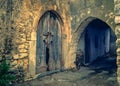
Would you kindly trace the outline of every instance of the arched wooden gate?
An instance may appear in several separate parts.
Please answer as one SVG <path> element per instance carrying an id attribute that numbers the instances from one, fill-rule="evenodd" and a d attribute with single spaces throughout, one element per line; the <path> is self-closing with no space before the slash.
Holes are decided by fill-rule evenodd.
<path id="1" fill-rule="evenodd" d="M 37 31 L 37 46 L 36 50 L 37 48 L 36 53 L 36 68 L 37 72 L 36 70 L 37 73 L 45 71 L 60 69 L 62 64 L 61 65 L 62 55 L 62 39 L 61 35 L 62 31 L 62 21 L 60 17 L 56 12 L 52 11 L 48 11 L 44 13 L 40 20 Z"/>

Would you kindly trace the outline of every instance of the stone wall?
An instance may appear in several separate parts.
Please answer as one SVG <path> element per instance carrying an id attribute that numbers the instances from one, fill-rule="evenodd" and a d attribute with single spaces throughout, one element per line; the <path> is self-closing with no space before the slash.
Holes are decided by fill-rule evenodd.
<path id="1" fill-rule="evenodd" d="M 6 31 L 7 33 L 6 28 L 7 28 L 6 23 L 7 23 L 6 19 L 7 9 L 5 8 L 7 5 L 7 3 L 4 3 L 4 5 L 0 4 L 0 9 L 1 7 L 0 12 L 0 38 L 1 36 L 0 45 L 0 62 L 2 60 L 2 56 L 1 55 L 3 52 L 4 46 L 5 48 L 4 44 L 5 40 L 4 42 L 6 35 Z M 2 35 L 2 33 L 3 33 L 3 34 Z"/>
<path id="2" fill-rule="evenodd" d="M 18 65 L 21 63 L 20 60 L 16 59 L 17 57 L 14 58 L 12 54 L 14 53 L 12 52 L 17 52 L 16 48 L 17 46 L 16 42 L 15 41 L 17 40 L 14 40 L 16 35 L 15 36 L 16 30 L 12 27 L 14 27 L 13 24 L 14 23 L 13 20 L 13 8 L 15 1 L 13 4 L 11 0 L 0 0 L 0 62 L 4 60 L 2 59 L 6 59 L 6 61 L 9 65 L 10 63 L 10 69 L 11 73 L 15 74 L 15 75 L 20 78 L 16 79 L 17 82 L 23 81 L 24 79 L 24 77 L 23 68 Z"/>
<path id="3" fill-rule="evenodd" d="M 117 66 L 118 68 L 117 69 L 118 81 L 120 85 L 120 0 L 114 0 L 115 7 L 114 5 L 115 9 L 114 7 L 115 15 L 115 21 L 116 25 L 115 29 L 115 33 L 117 37 L 116 44 L 118 48 L 117 49 Z"/>
<path id="4" fill-rule="evenodd" d="M 64 24 L 62 31 L 64 33 L 62 33 L 64 40 L 62 40 L 62 43 L 64 47 L 63 51 L 64 53 L 63 57 L 65 57 L 67 55 L 68 45 L 70 41 L 70 23 L 69 19 L 66 19 L 67 11 L 65 10 L 67 10 L 65 5 L 62 5 L 60 4 L 58 8 L 56 5 L 57 2 L 59 5 L 59 2 L 54 1 L 50 1 L 48 2 L 42 1 L 40 2 L 39 0 L 37 1 L 23 0 L 23 3 L 21 8 L 20 11 L 16 17 L 14 17 L 14 27 L 16 30 L 16 38 L 15 36 L 17 47 L 17 52 L 13 52 L 14 59 L 17 59 L 19 61 L 20 65 L 24 67 L 24 70 L 28 73 L 26 74 L 29 78 L 34 76 L 36 71 L 36 34 L 37 26 L 39 22 L 40 18 L 45 12 L 49 10 L 53 10 L 60 14 L 63 20 Z M 67 58 L 65 58 L 63 59 L 67 61 Z M 67 36 L 67 38 L 64 38 L 64 36 Z M 61 3 L 65 3 L 61 1 L 60 3 Z M 65 9 L 60 9 L 63 8 Z M 66 63 L 65 64 L 66 66 Z"/>
<path id="5" fill-rule="evenodd" d="M 14 29 L 14 41 L 15 47 L 13 51 L 12 50 L 13 60 L 11 63 L 11 65 L 15 66 L 12 68 L 14 69 L 18 68 L 19 70 L 22 66 L 23 72 L 26 76 L 26 78 L 32 78 L 35 76 L 36 72 L 36 33 L 38 24 L 42 15 L 46 12 L 50 10 L 52 10 L 59 14 L 63 22 L 62 33 L 62 57 L 64 64 L 64 68 L 71 68 L 75 67 L 75 64 L 74 64 L 76 53 L 78 41 L 81 34 L 90 21 L 91 21 L 97 18 L 107 23 L 112 29 L 114 31 L 115 24 L 114 21 L 114 1 L 112 0 L 102 0 L 22 0 L 14 1 L 12 0 L 13 7 L 12 8 L 12 13 L 11 17 L 13 22 L 12 26 Z M 116 16 L 117 25 L 119 22 L 119 16 Z M 119 26 L 115 28 L 119 28 Z M 118 2 L 117 0 L 116 3 Z"/>
<path id="6" fill-rule="evenodd" d="M 36 65 L 36 32 L 37 26 L 39 22 L 40 18 L 45 12 L 49 10 L 53 10 L 57 12 L 61 17 L 64 23 L 62 31 L 62 35 L 64 39 L 62 41 L 63 46 L 62 47 L 64 54 L 63 52 L 64 67 L 67 68 L 73 67 L 75 66 L 74 63 L 76 53 L 77 41 L 78 41 L 77 38 L 79 38 L 80 34 L 85 29 L 83 28 L 79 28 L 79 27 L 84 20 L 90 17 L 97 18 L 98 18 L 104 21 L 114 30 L 114 21 L 113 23 L 114 16 L 113 9 L 114 3 L 113 5 L 113 0 L 110 0 L 108 3 L 107 0 L 103 0 L 99 1 L 100 0 L 94 1 L 95 0 L 90 1 L 82 0 L 83 1 L 77 0 L 71 0 L 67 1 L 63 0 L 41 0 L 23 0 L 21 7 L 19 9 L 14 7 L 17 10 L 19 10 L 17 14 L 14 17 L 14 27 L 16 30 L 16 38 L 15 36 L 17 47 L 17 52 L 13 52 L 14 58 L 15 60 L 16 58 L 18 62 L 17 65 L 23 66 L 27 73 L 29 77 L 33 76 L 35 75 Z M 84 24 L 86 24 L 90 22 L 88 22 L 84 22 Z M 13 14 L 15 14 L 14 12 L 13 10 Z"/>
<path id="7" fill-rule="evenodd" d="M 99 19 L 101 20 L 110 26 L 114 32 L 115 23 L 114 22 L 114 2 L 115 1 L 111 0 L 109 2 L 106 0 L 88 0 L 90 1 L 84 0 L 71 0 L 67 3 L 68 5 L 69 13 L 71 21 L 71 31 L 72 37 L 71 42 L 69 48 L 69 52 L 68 57 L 70 57 L 69 67 L 71 64 L 72 68 L 74 66 L 73 62 L 74 64 L 73 60 L 74 62 L 75 58 L 78 42 L 80 38 L 81 34 L 84 30 L 87 25 L 93 20 L 95 19 Z"/>

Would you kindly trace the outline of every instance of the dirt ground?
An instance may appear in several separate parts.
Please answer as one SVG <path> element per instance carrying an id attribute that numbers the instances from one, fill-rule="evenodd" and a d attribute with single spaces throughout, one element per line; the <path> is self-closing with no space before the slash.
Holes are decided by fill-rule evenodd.
<path id="1" fill-rule="evenodd" d="M 92 68 L 92 70 L 87 67 L 81 67 L 81 69 L 79 70 L 70 70 L 58 73 L 57 73 L 40 78 L 41 77 L 39 77 L 33 80 L 22 83 L 20 83 L 13 86 L 118 86 L 117 82 L 116 73 L 114 72 L 107 71 L 99 69 L 100 70 L 93 70 Z"/>
<path id="2" fill-rule="evenodd" d="M 117 72 L 116 68 L 117 69 L 116 63 L 116 59 L 112 58 L 107 58 L 105 59 L 99 59 L 92 63 L 91 65 L 87 66 L 82 66 L 81 65 L 80 70 L 72 69 L 59 72 L 56 72 L 50 73 L 46 76 L 44 76 L 44 74 L 39 75 L 36 79 L 32 80 L 17 84 L 13 85 L 14 86 L 119 86 L 117 82 L 117 75 L 116 70 Z"/>

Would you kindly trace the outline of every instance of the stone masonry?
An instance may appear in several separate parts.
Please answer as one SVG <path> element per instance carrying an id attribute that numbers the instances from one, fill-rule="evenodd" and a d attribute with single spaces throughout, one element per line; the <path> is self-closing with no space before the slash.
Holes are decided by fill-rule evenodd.
<path id="1" fill-rule="evenodd" d="M 74 62 L 75 60 L 76 52 L 79 39 L 81 35 L 85 28 L 92 20 L 97 19 L 101 20 L 111 27 L 112 31 L 116 33 L 117 39 L 116 43 L 118 48 L 117 50 L 117 54 L 118 76 L 118 80 L 120 83 L 120 48 L 119 50 L 120 44 L 120 38 L 119 34 L 120 30 L 120 0 L 109 0 L 109 3 L 108 0 L 18 0 L 18 2 L 14 0 L 10 0 L 12 1 L 12 13 L 11 18 L 12 24 L 12 28 L 14 28 L 14 43 L 15 47 L 13 51 L 11 52 L 13 57 L 11 58 L 13 59 L 11 63 L 12 67 L 13 70 L 22 68 L 24 72 L 25 78 L 25 80 L 34 78 L 36 75 L 36 47 L 37 37 L 36 39 L 38 25 L 41 18 L 44 13 L 48 11 L 53 11 L 59 15 L 63 22 L 62 31 L 61 29 L 62 41 L 62 56 L 63 68 L 74 68 L 75 66 Z M 2 11 L 4 13 L 0 13 L 0 17 L 6 12 Z"/>
<path id="2" fill-rule="evenodd" d="M 115 14 L 115 21 L 116 25 L 115 29 L 115 33 L 117 37 L 116 44 L 118 48 L 117 49 L 117 64 L 118 68 L 117 69 L 118 81 L 120 85 L 120 0 L 114 0 L 114 4 L 115 4 L 114 8 Z"/>

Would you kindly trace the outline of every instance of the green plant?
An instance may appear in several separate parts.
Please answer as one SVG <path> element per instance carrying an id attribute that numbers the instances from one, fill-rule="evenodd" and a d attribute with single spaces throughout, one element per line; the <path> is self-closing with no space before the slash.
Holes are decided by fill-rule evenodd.
<path id="1" fill-rule="evenodd" d="M 5 86 L 9 84 L 12 80 L 15 80 L 15 76 L 9 72 L 10 68 L 10 66 L 11 65 L 7 64 L 6 60 L 3 60 L 0 65 L 0 86 Z"/>

